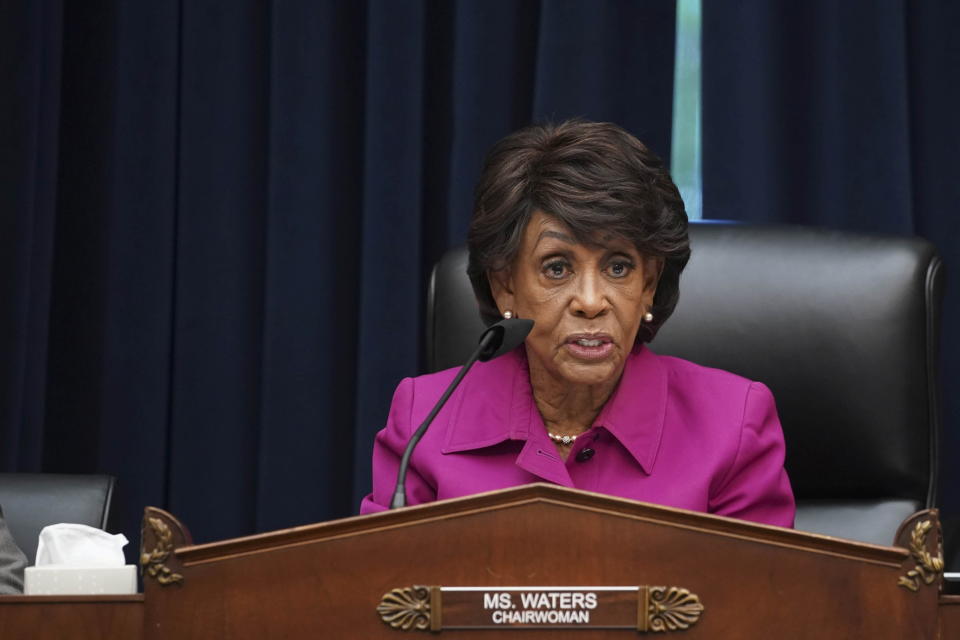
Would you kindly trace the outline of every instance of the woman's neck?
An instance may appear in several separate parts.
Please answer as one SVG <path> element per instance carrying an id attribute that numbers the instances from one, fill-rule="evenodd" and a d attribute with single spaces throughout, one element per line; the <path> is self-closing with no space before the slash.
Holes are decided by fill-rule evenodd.
<path id="1" fill-rule="evenodd" d="M 530 379 L 534 401 L 548 431 L 557 435 L 577 435 L 588 430 L 616 387 L 618 379 L 594 385 L 574 384 L 553 377 L 545 370 L 531 363 L 530 370 Z"/>

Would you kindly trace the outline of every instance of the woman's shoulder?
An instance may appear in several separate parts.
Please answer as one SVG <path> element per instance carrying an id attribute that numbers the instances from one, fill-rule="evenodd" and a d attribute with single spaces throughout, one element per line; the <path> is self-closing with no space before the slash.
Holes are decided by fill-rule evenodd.
<path id="1" fill-rule="evenodd" d="M 521 349 L 516 349 L 489 362 L 475 362 L 459 386 L 468 387 L 479 385 L 487 388 L 503 386 L 496 383 L 503 383 L 510 384 L 516 374 L 526 371 L 526 358 Z M 400 391 L 400 387 L 407 387 L 409 392 L 413 393 L 417 396 L 429 396 L 439 398 L 457 375 L 462 367 L 451 368 L 402 379 L 396 390 Z"/>
<path id="2" fill-rule="evenodd" d="M 406 404 L 419 404 L 435 402 L 454 378 L 459 368 L 453 368 L 431 373 L 403 378 L 398 384 L 394 392 L 393 401 L 394 406 L 398 403 Z"/>
<path id="3" fill-rule="evenodd" d="M 694 399 L 704 398 L 720 404 L 725 400 L 738 404 L 737 400 L 743 399 L 748 395 L 772 401 L 772 395 L 767 386 L 762 383 L 722 369 L 706 366 L 673 356 L 657 355 L 658 364 L 666 371 L 671 396 L 681 396 Z"/>
<path id="4" fill-rule="evenodd" d="M 460 384 L 455 396 L 460 396 L 468 390 L 475 392 L 479 389 L 483 392 L 484 397 L 489 398 L 509 391 L 517 375 L 525 372 L 525 356 L 519 352 L 511 352 L 491 361 L 475 363 Z M 457 375 L 461 368 L 459 366 L 431 373 L 405 378 L 399 384 L 394 395 L 394 401 L 401 397 L 405 397 L 417 407 L 425 404 L 432 407 Z"/>
<path id="5" fill-rule="evenodd" d="M 456 375 L 460 368 L 459 366 L 434 372 L 405 378 L 400 382 L 400 386 L 408 385 L 419 393 L 429 393 L 433 390 L 439 389 L 441 393 L 446 388 Z"/>
<path id="6" fill-rule="evenodd" d="M 748 384 L 754 382 L 738 374 L 721 369 L 707 366 L 673 356 L 656 354 L 657 359 L 672 375 L 721 384 L 733 384 L 737 385 Z"/>

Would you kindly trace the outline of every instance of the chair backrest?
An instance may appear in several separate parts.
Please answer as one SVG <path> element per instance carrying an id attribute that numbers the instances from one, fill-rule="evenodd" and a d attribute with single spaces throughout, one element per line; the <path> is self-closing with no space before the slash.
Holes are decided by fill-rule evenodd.
<path id="1" fill-rule="evenodd" d="M 932 245 L 922 239 L 847 233 L 809 228 L 705 223 L 691 225 L 692 258 L 681 279 L 679 306 L 651 344 L 653 350 L 733 372 L 766 383 L 774 392 L 787 443 L 787 467 L 798 502 L 797 529 L 889 545 L 899 524 L 909 513 L 936 503 L 937 446 L 940 424 L 937 363 L 943 267 Z M 466 273 L 466 250 L 451 250 L 433 269 L 428 297 L 427 360 L 431 371 L 458 365 L 474 347 L 483 327 Z"/>
<path id="2" fill-rule="evenodd" d="M 61 523 L 76 523 L 106 529 L 115 485 L 115 478 L 107 475 L 89 475 L 26 473 L 0 473 L 0 506 L 11 534 L 32 566 L 35 562 L 39 532 L 47 525 Z"/>

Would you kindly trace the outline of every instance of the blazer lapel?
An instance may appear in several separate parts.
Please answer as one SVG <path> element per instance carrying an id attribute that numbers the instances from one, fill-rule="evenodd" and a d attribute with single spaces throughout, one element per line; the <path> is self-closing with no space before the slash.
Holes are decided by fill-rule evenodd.
<path id="1" fill-rule="evenodd" d="M 441 452 L 447 454 L 484 448 L 509 440 L 525 441 L 524 446 L 516 460 L 517 466 L 542 479 L 565 486 L 572 486 L 572 482 L 564 464 L 549 439 L 533 400 L 525 354 L 522 346 L 513 351 L 487 363 L 478 363 L 467 376 L 451 400 L 454 409 L 448 414 L 447 433 Z"/>

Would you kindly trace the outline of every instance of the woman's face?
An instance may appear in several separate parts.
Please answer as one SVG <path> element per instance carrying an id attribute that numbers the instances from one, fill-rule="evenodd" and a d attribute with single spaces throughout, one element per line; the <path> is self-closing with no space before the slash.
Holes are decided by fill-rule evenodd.
<path id="1" fill-rule="evenodd" d="M 635 343 L 642 317 L 651 307 L 662 262 L 655 258 L 644 258 L 629 240 L 598 231 L 590 244 L 579 243 L 569 229 L 555 218 L 537 210 L 525 230 L 517 258 L 509 270 L 490 274 L 491 288 L 501 313 L 509 309 L 518 317 L 532 319 L 535 324 L 525 343 L 532 376 L 535 370 L 542 370 L 557 382 L 592 385 L 616 382 L 621 374 L 627 357 Z"/>

